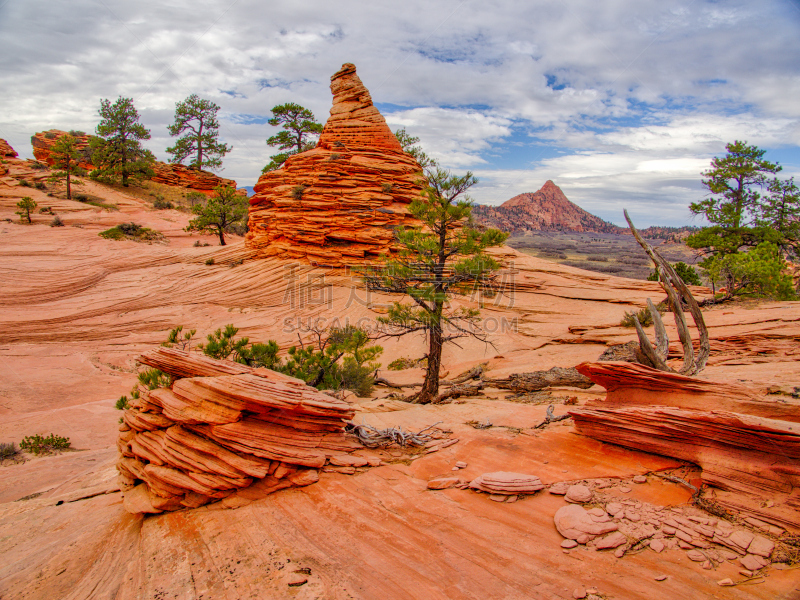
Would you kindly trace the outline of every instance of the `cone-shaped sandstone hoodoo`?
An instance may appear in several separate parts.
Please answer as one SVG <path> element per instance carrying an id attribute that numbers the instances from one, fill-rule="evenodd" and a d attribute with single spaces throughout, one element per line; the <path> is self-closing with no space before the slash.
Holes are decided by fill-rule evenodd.
<path id="1" fill-rule="evenodd" d="M 0 139 L 0 157 L 7 158 L 17 158 L 18 154 L 5 139 Z"/>
<path id="2" fill-rule="evenodd" d="M 345 64 L 331 79 L 331 88 L 334 98 L 329 118 L 318 143 L 314 149 L 290 157 L 280 169 L 262 175 L 254 189 L 256 194 L 251 198 L 247 244 L 262 255 L 304 260 L 317 265 L 335 267 L 362 262 L 388 252 L 393 244 L 393 228 L 415 222 L 406 207 L 422 190 L 420 167 L 414 158 L 405 152 L 373 103 L 369 93 L 357 75 L 354 64 Z"/>

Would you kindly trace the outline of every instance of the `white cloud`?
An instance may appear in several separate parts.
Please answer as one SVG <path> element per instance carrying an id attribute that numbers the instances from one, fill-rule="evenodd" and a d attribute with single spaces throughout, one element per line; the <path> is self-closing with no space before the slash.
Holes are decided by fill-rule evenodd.
<path id="1" fill-rule="evenodd" d="M 154 136 L 148 146 L 163 160 L 170 141 L 165 131 L 176 102 L 195 92 L 222 105 L 222 137 L 235 148 L 226 159 L 224 175 L 252 185 L 272 150 L 263 142 L 274 130 L 263 123 L 246 124 L 236 115 L 269 116 L 270 107 L 289 100 L 303 104 L 324 121 L 330 104 L 329 77 L 345 62 L 354 62 L 375 101 L 409 108 L 386 115 L 393 127 L 405 125 L 429 151 L 454 168 L 482 168 L 496 182 L 493 199 L 518 175 L 536 190 L 546 178 L 564 178 L 591 203 L 633 197 L 658 220 L 677 218 L 671 198 L 687 196 L 699 180 L 693 163 L 721 153 L 725 142 L 742 138 L 765 147 L 797 150 L 800 143 L 800 48 L 796 43 L 800 13 L 791 2 L 768 0 L 755 5 L 744 1 L 679 0 L 671 3 L 576 0 L 567 3 L 457 0 L 366 3 L 350 0 L 289 3 L 178 1 L 165 4 L 151 0 L 57 3 L 29 0 L 0 6 L 0 56 L 11 57 L 0 66 L 0 135 L 29 157 L 31 134 L 48 128 L 93 130 L 100 98 L 131 96 Z M 515 133 L 526 128 L 569 154 L 534 164 L 523 176 L 516 167 L 490 171 L 499 147 L 522 151 Z"/>

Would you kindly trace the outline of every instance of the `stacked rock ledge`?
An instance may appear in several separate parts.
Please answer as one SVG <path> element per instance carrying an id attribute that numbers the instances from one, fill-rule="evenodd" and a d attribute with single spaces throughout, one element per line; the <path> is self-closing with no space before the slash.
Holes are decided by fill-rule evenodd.
<path id="1" fill-rule="evenodd" d="M 305 486 L 319 480 L 318 470 L 330 463 L 339 464 L 346 455 L 363 447 L 354 437 L 344 432 L 345 420 L 351 419 L 355 411 L 350 404 L 321 393 L 297 379 L 265 369 L 254 369 L 230 361 L 214 359 L 174 349 L 159 348 L 141 355 L 138 362 L 164 371 L 174 379 L 171 386 L 150 391 L 132 402 L 132 406 L 125 410 L 118 440 L 119 458 L 117 467 L 126 510 L 132 513 L 151 513 L 196 507 L 228 497 L 258 482 L 258 495 L 265 495 L 284 488 Z M 369 460 L 359 459 L 358 464 L 374 464 Z"/>
<path id="2" fill-rule="evenodd" d="M 318 144 L 314 149 L 289 157 L 281 168 L 262 175 L 254 188 L 255 194 L 250 200 L 249 225 L 246 244 L 260 255 L 303 261 L 319 266 L 336 267 L 359 263 L 388 253 L 394 248 L 394 228 L 418 223 L 408 212 L 408 205 L 422 193 L 421 168 L 414 158 L 405 152 L 376 107 L 352 64 L 345 64 L 331 79 L 333 105 Z"/>

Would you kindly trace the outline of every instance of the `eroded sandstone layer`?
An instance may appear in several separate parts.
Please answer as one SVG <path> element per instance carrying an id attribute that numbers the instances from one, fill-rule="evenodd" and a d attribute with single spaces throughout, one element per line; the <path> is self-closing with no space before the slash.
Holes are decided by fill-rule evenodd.
<path id="1" fill-rule="evenodd" d="M 157 183 L 199 191 L 208 194 L 212 193 L 217 186 L 232 187 L 236 188 L 236 181 L 220 177 L 211 172 L 190 168 L 182 164 L 176 164 L 157 162 L 153 166 L 154 174 L 151 180 Z"/>
<path id="2" fill-rule="evenodd" d="M 323 394 L 299 380 L 265 369 L 254 369 L 229 361 L 217 360 L 175 349 L 159 348 L 140 356 L 140 363 L 158 368 L 173 377 L 172 386 L 149 391 L 134 401 L 124 414 L 117 446 L 121 455 L 117 464 L 127 512 L 154 513 L 188 507 L 193 508 L 227 497 L 259 480 L 261 495 L 289 487 L 301 487 L 319 480 L 318 470 L 329 460 L 336 462 L 337 456 L 362 448 L 358 441 L 344 433 L 344 420 L 352 418 L 354 410 L 350 404 Z"/>
<path id="3" fill-rule="evenodd" d="M 51 157 L 52 146 L 62 137 L 69 133 L 55 128 L 47 131 L 37 133 L 32 136 L 31 141 L 34 157 L 38 160 L 52 166 L 54 161 Z M 83 134 L 81 135 L 73 135 L 76 140 L 76 146 L 81 155 L 80 167 L 87 170 L 91 170 L 95 168 L 91 161 L 91 151 L 89 143 L 89 135 Z"/>
<path id="4" fill-rule="evenodd" d="M 800 401 L 790 398 L 761 398 L 745 388 L 660 371 L 641 365 L 618 363 L 584 363 L 576 367 L 579 371 L 608 390 L 607 399 L 589 401 L 586 406 L 569 410 L 579 432 L 603 441 L 692 462 L 702 468 L 702 482 L 721 491 L 712 493 L 713 502 L 747 513 L 764 521 L 796 532 L 800 529 Z"/>
<path id="5" fill-rule="evenodd" d="M 394 227 L 414 223 L 406 206 L 421 193 L 420 167 L 416 160 L 404 151 L 376 107 L 352 64 L 345 64 L 331 79 L 331 88 L 334 98 L 329 118 L 316 148 L 289 158 L 282 168 L 262 175 L 254 189 L 256 193 L 251 199 L 247 245 L 261 255 L 303 260 L 321 266 L 339 266 L 361 262 L 365 259 L 387 253 L 392 248 Z"/>
<path id="6" fill-rule="evenodd" d="M 5 139 L 0 139 L 0 156 L 4 158 L 17 158 L 18 154 Z"/>

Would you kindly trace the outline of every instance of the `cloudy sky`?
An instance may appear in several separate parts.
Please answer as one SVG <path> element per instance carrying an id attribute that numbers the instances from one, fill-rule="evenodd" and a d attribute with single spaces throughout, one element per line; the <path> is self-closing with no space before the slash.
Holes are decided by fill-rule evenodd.
<path id="1" fill-rule="evenodd" d="M 194 92 L 221 105 L 221 138 L 233 146 L 220 174 L 252 186 L 272 151 L 264 141 L 276 131 L 266 123 L 273 105 L 291 101 L 307 106 L 323 122 L 330 107 L 329 77 L 345 62 L 352 62 L 393 130 L 401 126 L 421 138 L 425 150 L 457 173 L 471 169 L 481 179 L 472 196 L 480 203 L 498 204 L 519 193 L 535 191 L 550 178 L 578 205 L 610 221 L 622 223 L 622 207 L 627 207 L 638 224 L 691 224 L 687 204 L 703 196 L 699 175 L 713 156 L 724 154 L 724 143 L 742 138 L 767 150 L 767 157 L 782 163 L 785 176 L 800 174 L 800 5 L 797 0 L 726 1 L 570 0 L 402 0 L 214 1 L 0 0 L 0 133 L 25 157 L 31 157 L 30 135 L 49 128 L 94 130 L 100 98 L 132 97 L 153 138 L 146 145 L 163 161 L 175 103 Z"/>

